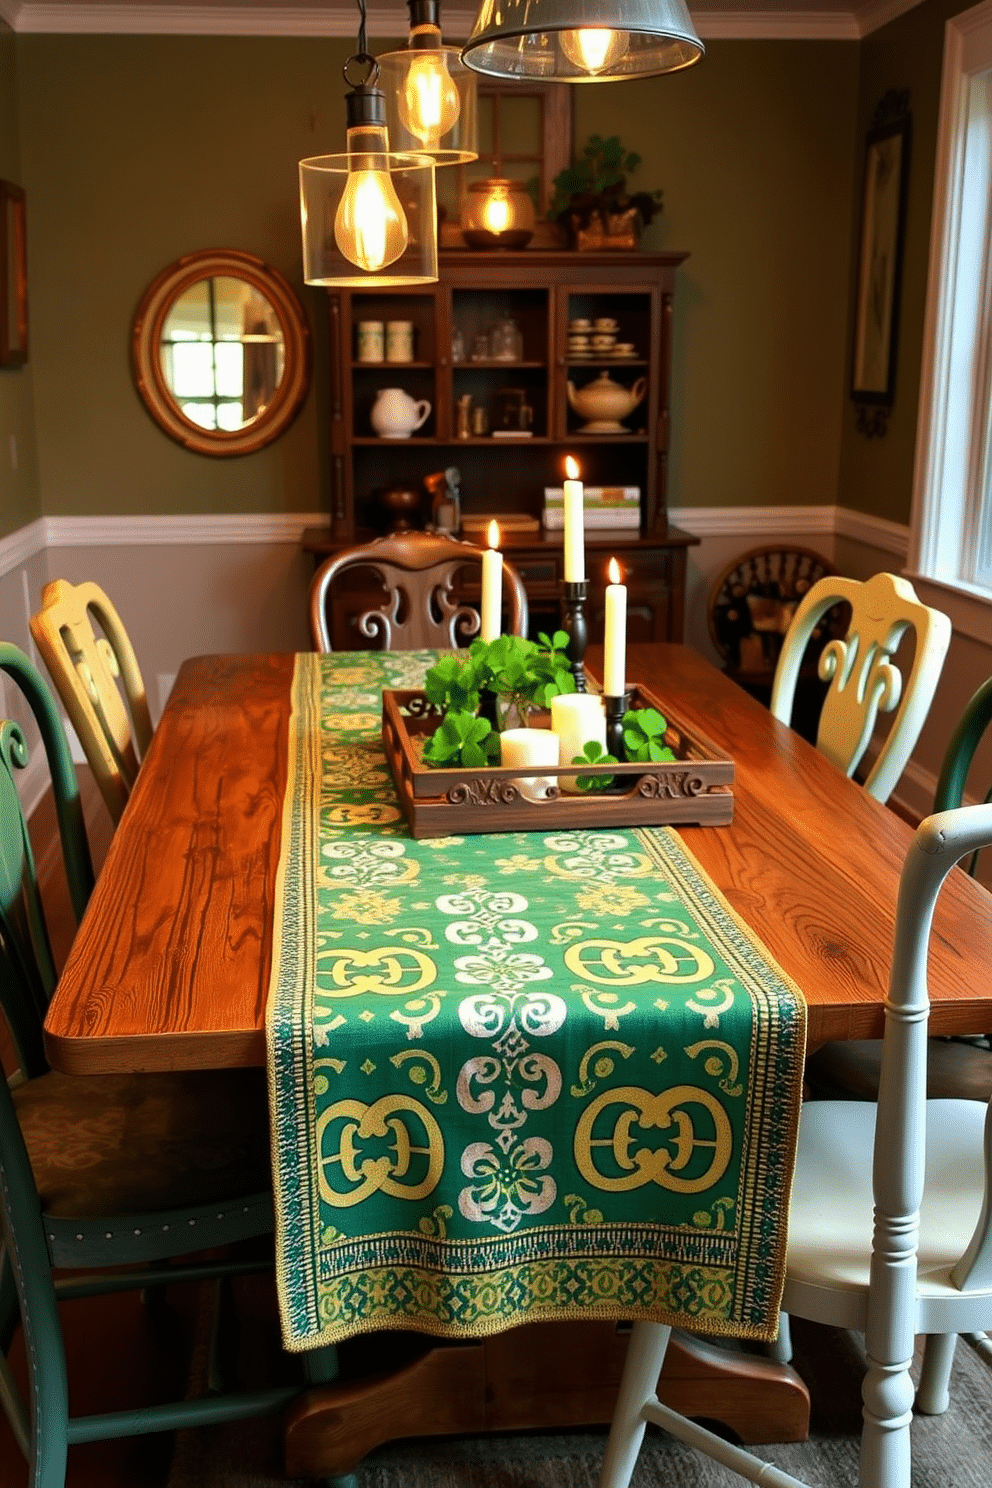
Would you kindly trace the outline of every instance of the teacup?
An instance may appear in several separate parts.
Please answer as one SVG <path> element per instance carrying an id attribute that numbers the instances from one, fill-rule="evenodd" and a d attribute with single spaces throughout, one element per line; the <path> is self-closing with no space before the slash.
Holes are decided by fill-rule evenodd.
<path id="1" fill-rule="evenodd" d="M 598 333 L 593 335 L 592 340 L 592 345 L 594 349 L 601 350 L 609 350 L 614 347 L 616 338 L 614 334 Z"/>
<path id="2" fill-rule="evenodd" d="M 614 347 L 617 354 L 624 355 L 631 355 L 635 352 L 636 348 L 634 343 L 621 343 L 617 342 Z"/>
<path id="3" fill-rule="evenodd" d="M 569 348 L 575 350 L 588 348 L 590 344 L 590 336 L 582 334 L 570 334 L 568 338 L 568 344 Z"/>
<path id="4" fill-rule="evenodd" d="M 618 327 L 618 322 L 612 318 L 597 318 L 594 323 L 594 329 L 601 332 L 616 331 Z"/>
<path id="5" fill-rule="evenodd" d="M 591 321 L 587 318 L 573 319 L 569 323 L 569 330 L 575 332 L 587 331 L 591 329 Z"/>

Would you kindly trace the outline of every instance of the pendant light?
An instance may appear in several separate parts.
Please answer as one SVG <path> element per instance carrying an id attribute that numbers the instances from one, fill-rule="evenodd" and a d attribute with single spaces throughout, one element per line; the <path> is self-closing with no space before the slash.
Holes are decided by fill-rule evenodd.
<path id="1" fill-rule="evenodd" d="M 477 128 L 477 77 L 461 60 L 460 49 L 444 45 L 441 37 L 438 0 L 409 0 L 410 30 L 407 48 L 377 57 L 386 106 L 386 120 L 393 149 L 430 154 L 437 167 L 471 161 L 478 157 Z"/>
<path id="2" fill-rule="evenodd" d="M 379 67 L 366 49 L 364 0 L 358 0 L 361 17 L 357 53 L 347 60 L 342 73 L 350 91 L 346 94 L 347 153 L 312 158 L 299 162 L 304 281 L 312 285 L 347 287 L 392 287 L 437 281 L 437 216 L 433 159 L 423 154 L 391 151 L 383 92 L 375 86 Z M 349 74 L 353 68 L 365 69 L 364 79 L 354 82 Z"/>
<path id="3" fill-rule="evenodd" d="M 698 61 L 705 52 L 683 0 L 484 0 L 461 56 L 470 68 L 493 78 L 574 82 L 602 82 L 649 76 L 682 69 Z"/>

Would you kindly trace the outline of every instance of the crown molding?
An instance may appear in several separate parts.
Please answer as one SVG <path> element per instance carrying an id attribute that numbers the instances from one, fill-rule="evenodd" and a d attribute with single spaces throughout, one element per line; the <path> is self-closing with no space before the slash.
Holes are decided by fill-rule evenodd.
<path id="1" fill-rule="evenodd" d="M 197 4 L 83 3 L 49 0 L 0 0 L 0 14 L 17 33 L 102 34 L 141 34 L 353 37 L 356 24 L 353 8 L 347 4 L 284 6 L 269 4 Z M 792 40 L 859 40 L 921 2 L 917 0 L 864 0 L 848 9 L 789 9 L 695 8 L 694 19 L 699 35 L 704 39 Z M 369 34 L 381 37 L 403 36 L 408 28 L 408 10 L 399 0 L 389 0 L 389 4 L 374 8 L 369 17 Z M 475 9 L 445 8 L 443 29 L 452 40 L 467 37 L 474 21 Z"/>
<path id="2" fill-rule="evenodd" d="M 757 10 L 696 10 L 692 16 L 698 34 L 704 40 L 719 39 L 769 40 L 858 40 L 862 34 L 856 15 L 852 11 L 834 10 L 813 11 Z"/>

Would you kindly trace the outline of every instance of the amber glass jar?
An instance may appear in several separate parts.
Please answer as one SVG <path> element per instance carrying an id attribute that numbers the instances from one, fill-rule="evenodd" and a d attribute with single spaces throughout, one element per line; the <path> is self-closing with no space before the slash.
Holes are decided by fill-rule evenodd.
<path id="1" fill-rule="evenodd" d="M 518 249 L 524 247 L 533 236 L 535 217 L 533 202 L 523 182 L 507 178 L 494 178 L 469 184 L 461 214 L 462 235 L 470 247 L 491 249 L 495 248 Z"/>

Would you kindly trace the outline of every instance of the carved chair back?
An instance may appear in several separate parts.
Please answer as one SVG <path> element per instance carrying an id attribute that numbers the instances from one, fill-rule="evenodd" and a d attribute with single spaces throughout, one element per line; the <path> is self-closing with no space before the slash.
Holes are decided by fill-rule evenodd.
<path id="1" fill-rule="evenodd" d="M 851 777 L 866 752 L 879 713 L 897 709 L 892 726 L 865 780 L 865 790 L 885 802 L 900 777 L 921 730 L 933 698 L 951 636 L 951 623 L 946 615 L 921 603 L 908 580 L 881 572 L 864 582 L 833 575 L 816 582 L 799 606 L 783 643 L 772 690 L 771 711 L 781 722 L 790 722 L 794 694 L 807 643 L 828 610 L 842 600 L 851 605 L 851 618 L 845 638 L 828 640 L 819 657 L 818 675 L 830 684 L 821 712 L 816 747 Z M 910 627 L 915 633 L 915 653 L 906 682 L 891 658 Z"/>
<path id="2" fill-rule="evenodd" d="M 115 607 L 101 588 L 90 581 L 75 586 L 60 578 L 46 585 L 42 592 L 42 608 L 31 618 L 30 628 L 115 823 L 120 819 L 153 732 L 144 684 L 131 643 Z M 97 636 L 93 624 L 94 618 L 103 633 Z M 118 678 L 123 685 L 124 699 L 118 687 Z"/>
<path id="3" fill-rule="evenodd" d="M 311 584 L 309 600 L 310 625 L 315 650 L 333 650 L 335 585 L 347 574 L 357 575 L 382 589 L 381 604 L 363 609 L 353 622 L 360 637 L 377 642 L 380 650 L 447 649 L 468 644 L 480 629 L 479 611 L 466 601 L 461 590 L 465 570 L 481 570 L 483 549 L 442 535 L 408 532 L 385 536 L 366 545 L 351 547 L 329 557 L 319 568 Z M 528 616 L 527 596 L 523 581 L 511 564 L 503 560 L 503 593 L 507 604 L 509 634 L 526 635 Z M 368 598 L 359 590 L 351 591 L 360 605 Z"/>

